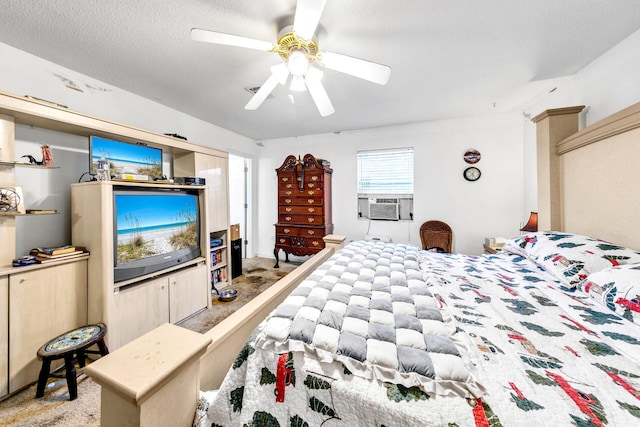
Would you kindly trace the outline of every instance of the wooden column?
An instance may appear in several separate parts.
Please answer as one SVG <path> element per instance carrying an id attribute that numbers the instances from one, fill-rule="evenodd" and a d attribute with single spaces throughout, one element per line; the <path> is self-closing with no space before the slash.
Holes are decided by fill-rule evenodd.
<path id="1" fill-rule="evenodd" d="M 106 427 L 113 426 L 124 426 L 147 427 L 164 425 L 169 426 L 191 426 L 195 412 L 200 388 L 199 377 L 200 358 L 204 353 L 212 339 L 184 328 L 167 323 L 92 363 L 85 368 L 85 373 L 101 386 L 101 425 Z"/>
<path id="2" fill-rule="evenodd" d="M 531 120 L 536 123 L 537 151 L 537 186 L 538 208 L 538 229 L 542 231 L 549 230 L 562 231 L 563 226 L 562 221 L 561 172 L 557 152 L 557 144 L 578 131 L 578 114 L 583 110 L 585 106 L 577 106 L 546 110 Z"/>
<path id="3" fill-rule="evenodd" d="M 0 266 L 8 266 L 15 257 L 16 240 L 15 225 L 15 217 L 11 216 L 5 216 L 0 219 L 0 242 L 2 242 L 2 251 L 0 251 Z M 0 114 L 0 162 L 15 162 L 14 144 L 15 136 L 15 129 L 14 118 L 10 116 Z M 15 183 L 13 166 L 0 166 L 0 186 L 5 185 L 14 185 Z"/>

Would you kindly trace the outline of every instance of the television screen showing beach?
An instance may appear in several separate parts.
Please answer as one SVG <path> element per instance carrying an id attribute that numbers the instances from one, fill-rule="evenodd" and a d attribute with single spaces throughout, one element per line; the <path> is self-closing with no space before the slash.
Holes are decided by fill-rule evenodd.
<path id="1" fill-rule="evenodd" d="M 109 163 L 111 176 L 118 176 L 122 174 L 128 174 L 145 175 L 158 179 L 162 178 L 162 150 L 142 145 L 131 144 L 99 137 L 91 136 L 91 165 L 92 173 L 96 173 L 97 161 L 104 157 Z"/>
<path id="2" fill-rule="evenodd" d="M 197 201 L 197 196 L 190 194 L 156 194 L 134 195 L 119 194 L 115 195 L 116 211 L 117 247 L 117 265 L 158 255 L 166 254 L 189 247 L 198 246 Z"/>

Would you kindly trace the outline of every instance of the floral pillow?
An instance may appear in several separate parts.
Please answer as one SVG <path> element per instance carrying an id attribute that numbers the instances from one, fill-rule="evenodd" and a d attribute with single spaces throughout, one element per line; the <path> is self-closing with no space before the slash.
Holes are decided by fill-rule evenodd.
<path id="1" fill-rule="evenodd" d="M 502 251 L 525 257 L 536 263 L 559 279 L 563 286 L 569 289 L 573 289 L 591 273 L 597 272 L 617 265 L 632 264 L 640 263 L 640 253 L 627 248 L 589 237 L 568 233 L 548 231 L 529 234 L 507 241 Z"/>
<path id="2" fill-rule="evenodd" d="M 629 264 L 616 266 L 591 274 L 577 286 L 581 290 L 595 300 L 621 316 L 633 322 L 640 324 L 640 264 Z"/>

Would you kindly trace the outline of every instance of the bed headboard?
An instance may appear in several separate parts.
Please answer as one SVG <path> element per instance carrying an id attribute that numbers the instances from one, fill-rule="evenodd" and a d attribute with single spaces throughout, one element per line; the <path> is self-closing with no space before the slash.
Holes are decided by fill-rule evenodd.
<path id="1" fill-rule="evenodd" d="M 591 236 L 640 250 L 640 180 L 638 163 L 640 156 L 640 103 L 637 103 L 578 131 L 578 115 L 584 107 L 580 106 L 545 111 L 532 119 L 537 125 L 538 183 L 538 208 L 540 229 L 564 231 Z"/>

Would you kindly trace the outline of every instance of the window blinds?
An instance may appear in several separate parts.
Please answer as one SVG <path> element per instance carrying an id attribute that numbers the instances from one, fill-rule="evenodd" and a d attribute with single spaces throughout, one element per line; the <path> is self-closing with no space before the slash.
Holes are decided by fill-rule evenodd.
<path id="1" fill-rule="evenodd" d="M 358 190 L 358 194 L 413 194 L 413 167 L 414 161 L 413 148 L 401 148 L 399 149 L 394 149 L 363 151 L 357 152 L 357 168 Z"/>

